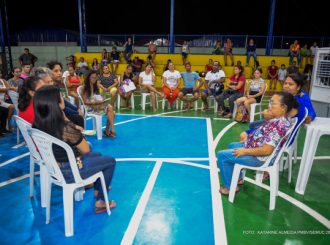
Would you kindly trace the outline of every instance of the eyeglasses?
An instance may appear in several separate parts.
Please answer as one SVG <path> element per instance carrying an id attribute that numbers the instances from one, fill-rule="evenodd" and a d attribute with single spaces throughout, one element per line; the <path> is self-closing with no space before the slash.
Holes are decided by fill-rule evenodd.
<path id="1" fill-rule="evenodd" d="M 283 105 L 283 103 L 277 103 L 271 100 L 270 99 L 268 106 L 269 107 L 271 107 L 275 105 Z"/>

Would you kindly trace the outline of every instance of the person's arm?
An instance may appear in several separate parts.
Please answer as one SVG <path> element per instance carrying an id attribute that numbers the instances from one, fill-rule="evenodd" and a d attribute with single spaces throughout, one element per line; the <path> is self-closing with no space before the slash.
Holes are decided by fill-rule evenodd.
<path id="1" fill-rule="evenodd" d="M 101 83 L 101 80 L 97 80 L 97 86 L 98 88 L 103 90 L 104 91 L 108 91 L 108 89 L 104 87 Z"/>
<path id="2" fill-rule="evenodd" d="M 310 99 L 308 95 L 306 94 L 305 94 L 303 99 L 305 106 L 308 110 L 308 116 L 305 121 L 305 123 L 309 124 L 309 123 L 315 119 L 316 115 L 316 113 L 314 109 Z"/>
<path id="3" fill-rule="evenodd" d="M 239 81 L 237 85 L 233 85 L 231 86 L 233 90 L 237 90 L 236 91 L 240 89 L 244 86 L 245 82 L 246 81 Z"/>
<path id="4" fill-rule="evenodd" d="M 237 148 L 233 150 L 233 154 L 237 157 L 244 156 L 244 155 L 257 156 L 267 156 L 271 155 L 274 149 L 274 146 L 268 144 L 264 144 L 262 147 L 250 148 Z"/>
<path id="5" fill-rule="evenodd" d="M 119 84 L 124 84 L 124 78 L 123 80 L 124 76 L 124 74 L 123 72 L 120 78 Z"/>
<path id="6" fill-rule="evenodd" d="M 173 89 L 173 90 L 177 89 L 180 85 L 182 81 L 182 77 L 179 77 L 176 81 L 176 85 Z"/>
<path id="7" fill-rule="evenodd" d="M 4 93 L 8 91 L 9 89 L 10 91 L 10 87 L 8 83 L 6 83 L 8 82 L 3 79 L 0 80 L 4 83 L 5 87 L 4 88 L 0 88 L 0 92 L 3 92 Z"/>
<path id="8" fill-rule="evenodd" d="M 204 82 L 202 78 L 200 78 L 196 81 L 200 82 L 198 84 L 198 86 L 196 86 L 197 91 L 198 90 L 203 86 Z"/>
<path id="9" fill-rule="evenodd" d="M 37 62 L 38 59 L 35 55 L 31 54 L 32 55 L 32 59 L 33 63 Z"/>
<path id="10" fill-rule="evenodd" d="M 23 61 L 23 55 L 22 55 L 20 56 L 19 57 L 19 62 L 22 67 Z"/>
<path id="11" fill-rule="evenodd" d="M 163 85 L 169 89 L 171 89 L 167 83 L 167 78 L 163 76 L 162 75 Z"/>
<path id="12" fill-rule="evenodd" d="M 140 86 L 142 86 L 143 79 L 140 75 L 138 81 Z"/>

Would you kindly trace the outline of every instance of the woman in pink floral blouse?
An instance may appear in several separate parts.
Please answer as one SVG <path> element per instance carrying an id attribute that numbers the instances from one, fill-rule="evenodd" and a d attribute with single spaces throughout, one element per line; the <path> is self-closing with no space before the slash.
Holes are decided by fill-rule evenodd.
<path id="1" fill-rule="evenodd" d="M 235 163 L 250 166 L 261 166 L 272 153 L 279 142 L 285 135 L 291 125 L 291 121 L 287 117 L 288 113 L 294 108 L 298 108 L 299 106 L 293 95 L 285 92 L 281 92 L 273 95 L 270 101 L 268 112 L 273 115 L 273 119 L 267 120 L 258 128 L 248 135 L 246 140 L 243 142 L 237 142 L 229 144 L 228 150 L 223 150 L 217 153 L 218 164 L 220 168 L 220 171 L 224 186 L 219 189 L 221 194 L 228 195 Z M 238 192 L 239 188 L 235 191 Z"/>

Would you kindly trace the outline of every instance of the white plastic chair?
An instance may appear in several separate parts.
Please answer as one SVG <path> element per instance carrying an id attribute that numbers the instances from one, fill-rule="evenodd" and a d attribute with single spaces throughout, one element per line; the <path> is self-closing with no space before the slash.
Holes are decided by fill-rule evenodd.
<path id="1" fill-rule="evenodd" d="M 34 182 L 35 168 L 35 163 L 39 165 L 40 167 L 40 183 L 41 201 L 41 205 L 42 207 L 46 207 L 46 195 L 47 197 L 46 190 L 47 192 L 46 184 L 48 180 L 48 174 L 45 165 L 41 159 L 39 154 L 28 132 L 31 128 L 31 124 L 26 121 L 18 116 L 14 115 L 14 119 L 23 136 L 23 137 L 30 152 L 30 197 L 33 197 Z"/>
<path id="2" fill-rule="evenodd" d="M 265 84 L 265 89 L 263 93 L 261 98 L 260 103 L 254 103 L 250 105 L 250 122 L 254 122 L 254 117 L 259 114 L 259 118 L 261 119 L 262 107 L 262 103 L 266 90 L 267 92 L 267 88 L 268 86 L 266 82 Z M 259 111 L 257 114 L 255 111 L 257 106 L 259 106 Z"/>
<path id="3" fill-rule="evenodd" d="M 82 85 L 78 87 L 77 90 L 78 97 L 80 101 L 81 107 L 82 108 L 85 122 L 85 126 L 86 124 L 86 119 L 89 117 L 93 119 L 93 129 L 96 130 L 97 134 L 97 139 L 100 140 L 102 139 L 102 115 L 92 113 L 88 113 L 88 111 L 86 107 L 82 98 L 81 93 L 83 87 Z"/>
<path id="4" fill-rule="evenodd" d="M 9 96 L 15 107 L 15 109 L 18 116 L 19 109 L 18 111 L 18 102 L 19 94 L 17 92 L 10 90 L 8 90 L 7 93 Z M 20 142 L 19 129 L 17 126 L 17 144 L 21 143 Z"/>
<path id="5" fill-rule="evenodd" d="M 290 128 L 286 133 L 285 137 L 283 137 L 273 151 L 274 152 L 270 155 L 262 166 L 256 167 L 248 166 L 239 164 L 235 164 L 231 183 L 230 187 L 229 198 L 229 202 L 233 203 L 240 173 L 242 169 L 249 169 L 257 171 L 256 178 L 256 183 L 261 183 L 262 181 L 264 171 L 268 172 L 270 177 L 270 199 L 269 210 L 275 210 L 276 196 L 278 195 L 279 175 L 279 161 L 283 152 L 285 148 L 285 143 L 282 147 L 281 144 L 285 138 L 286 139 L 290 140 L 291 134 L 297 123 L 296 118 L 295 121 Z"/>
<path id="6" fill-rule="evenodd" d="M 66 92 L 66 96 L 70 103 L 74 105 L 75 105 L 75 101 L 74 97 L 70 96 L 69 93 L 67 86 L 66 79 L 66 77 L 63 81 L 63 83 L 65 87 Z"/>
<path id="7" fill-rule="evenodd" d="M 64 142 L 54 137 L 39 130 L 33 128 L 28 131 L 40 154 L 41 158 L 45 164 L 47 171 L 49 175 L 47 187 L 47 194 L 46 217 L 46 224 L 50 223 L 50 211 L 51 189 L 51 185 L 55 184 L 63 188 L 63 206 L 64 212 L 65 234 L 67 236 L 74 236 L 73 213 L 73 195 L 75 190 L 95 182 L 99 177 L 101 182 L 105 200 L 108 200 L 107 189 L 105 182 L 103 173 L 101 171 L 85 179 L 82 179 L 79 172 L 74 154 L 70 146 Z M 62 174 L 61 170 L 54 156 L 52 145 L 58 145 L 66 151 L 74 179 L 74 183 L 66 183 L 65 179 Z M 105 202 L 108 215 L 112 214 L 111 213 L 108 202 Z"/>
<path id="8" fill-rule="evenodd" d="M 166 98 L 162 98 L 162 110 L 166 109 L 165 108 L 165 104 L 168 100 Z M 179 102 L 178 99 L 175 100 L 176 109 L 177 111 L 179 107 L 179 103 L 178 105 Z"/>
<path id="9" fill-rule="evenodd" d="M 197 100 L 195 101 L 194 102 L 194 108 L 196 112 L 198 108 L 198 100 Z M 180 110 L 184 109 L 183 108 L 183 102 L 181 99 L 180 106 Z M 186 95 L 186 96 L 193 97 L 194 95 L 189 93 L 187 94 Z"/>
<path id="10" fill-rule="evenodd" d="M 212 103 L 214 107 L 214 112 L 215 114 L 218 110 L 218 103 L 213 95 L 207 97 L 209 108 L 211 105 Z M 202 103 L 202 109 L 204 109 L 204 103 Z"/>
<path id="11" fill-rule="evenodd" d="M 150 95 L 150 93 L 143 93 L 142 91 L 141 96 L 142 96 L 141 101 L 141 106 L 143 111 L 145 110 L 146 104 L 146 98 L 149 97 L 150 99 L 150 104 L 152 104 L 152 100 L 151 102 L 152 99 Z M 158 103 L 157 98 L 158 100 L 157 95 L 158 94 L 155 94 L 156 98 L 156 107 L 158 110 Z"/>
<path id="12" fill-rule="evenodd" d="M 117 98 L 117 109 L 120 110 L 121 104 L 121 97 L 118 91 Z M 136 108 L 135 107 L 134 96 L 134 92 L 132 92 L 131 99 L 130 97 L 132 109 Z"/>
<path id="13" fill-rule="evenodd" d="M 254 117 L 259 114 L 261 120 L 262 104 L 263 98 L 267 89 L 267 83 L 265 83 L 265 89 L 263 93 L 261 98 L 260 103 L 256 103 L 250 104 L 250 122 L 254 122 Z M 235 100 L 234 104 L 233 119 L 236 117 L 237 108 L 237 104 Z M 256 107 L 259 106 L 259 112 L 257 113 L 255 113 Z M 246 85 L 245 83 L 246 88 L 248 87 L 249 83 L 249 81 L 246 81 Z"/>
<path id="14" fill-rule="evenodd" d="M 283 171 L 283 167 L 284 169 L 288 168 L 288 183 L 291 183 L 292 169 L 292 159 L 293 155 L 296 162 L 297 158 L 297 143 L 298 137 L 301 127 L 308 115 L 308 110 L 309 109 L 305 108 L 305 115 L 301 122 L 294 128 L 292 135 L 292 137 L 286 142 L 284 150 L 280 160 L 280 164 L 279 171 Z M 284 164 L 284 153 L 288 154 L 285 162 L 285 166 L 283 166 Z M 292 142 L 292 144 L 289 143 Z"/>

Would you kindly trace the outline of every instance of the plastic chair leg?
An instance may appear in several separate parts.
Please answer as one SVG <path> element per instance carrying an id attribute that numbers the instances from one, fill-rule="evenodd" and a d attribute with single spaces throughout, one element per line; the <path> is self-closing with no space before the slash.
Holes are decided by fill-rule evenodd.
<path id="1" fill-rule="evenodd" d="M 106 203 L 107 214 L 110 215 L 111 213 L 110 207 L 109 206 L 109 202 L 106 201 L 109 200 L 108 197 L 107 191 L 108 193 L 107 187 L 106 187 L 103 173 L 101 173 L 100 178 L 101 183 L 104 196 L 105 201 L 106 200 L 105 204 Z"/>
<path id="2" fill-rule="evenodd" d="M 41 201 L 41 205 L 42 207 L 46 207 L 47 205 L 47 199 L 46 201 L 47 195 L 47 189 L 48 173 L 46 167 L 42 164 L 40 164 L 40 183 Z"/>
<path id="3" fill-rule="evenodd" d="M 253 122 L 254 122 L 255 110 L 255 106 L 256 105 L 252 104 L 250 106 L 250 123 Z"/>
<path id="4" fill-rule="evenodd" d="M 274 210 L 275 208 L 276 197 L 278 181 L 277 180 L 276 174 L 279 174 L 274 172 L 273 170 L 269 172 L 270 180 L 270 199 L 269 210 Z"/>
<path id="5" fill-rule="evenodd" d="M 142 106 L 142 110 L 145 111 L 146 101 L 147 94 L 143 93 L 142 94 L 142 101 L 141 102 Z"/>
<path id="6" fill-rule="evenodd" d="M 34 197 L 33 196 L 34 186 L 34 175 L 35 167 L 35 163 L 34 159 L 30 153 L 30 198 Z"/>
<path id="7" fill-rule="evenodd" d="M 63 190 L 63 203 L 64 213 L 65 231 L 65 236 L 69 237 L 74 235 L 73 216 L 73 189 L 70 187 L 64 187 Z"/>
<path id="8" fill-rule="evenodd" d="M 97 138 L 98 140 L 102 140 L 102 116 L 100 115 L 95 115 L 93 118 L 95 122 L 95 126 L 94 129 L 96 130 L 97 134 Z"/>
<path id="9" fill-rule="evenodd" d="M 231 182 L 229 196 L 228 200 L 232 203 L 233 203 L 236 191 L 237 186 L 240 173 L 241 170 L 241 166 L 237 164 L 235 164 L 233 173 Z"/>
<path id="10" fill-rule="evenodd" d="M 131 97 L 131 104 L 133 110 L 135 107 L 134 94 L 132 94 Z"/>
<path id="11" fill-rule="evenodd" d="M 49 224 L 50 220 L 50 215 L 51 199 L 51 192 L 52 184 L 50 180 L 51 179 L 48 179 L 46 185 L 47 183 L 46 188 L 47 188 L 46 205 L 46 224 Z"/>

